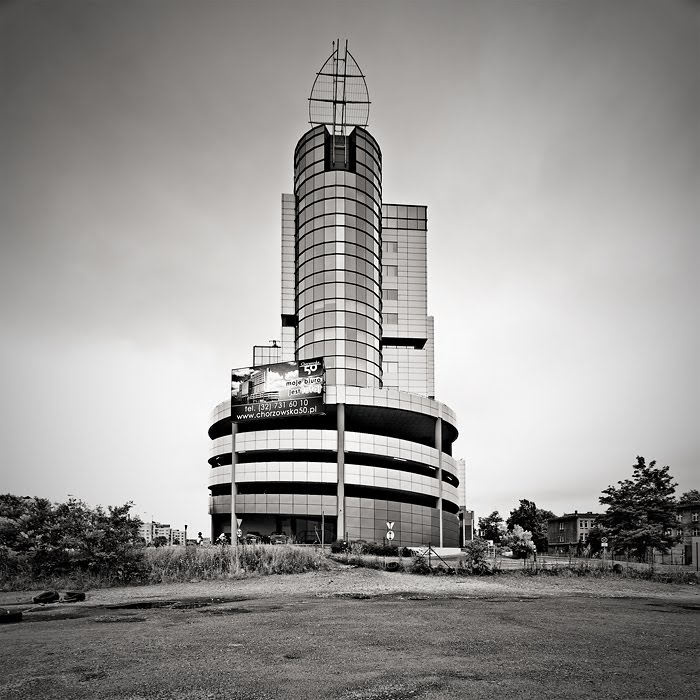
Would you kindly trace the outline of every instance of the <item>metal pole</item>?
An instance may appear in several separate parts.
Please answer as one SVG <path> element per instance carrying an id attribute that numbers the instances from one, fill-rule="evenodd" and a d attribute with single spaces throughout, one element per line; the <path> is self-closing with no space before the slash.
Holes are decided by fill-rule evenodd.
<path id="1" fill-rule="evenodd" d="M 437 470 L 438 490 L 438 501 L 437 505 L 439 520 L 439 546 L 443 548 L 443 490 L 442 475 L 443 471 L 442 467 L 443 463 L 442 440 L 442 419 L 438 417 L 435 424 L 434 439 L 434 446 L 438 453 L 438 466 Z"/>
<path id="2" fill-rule="evenodd" d="M 236 449 L 237 422 L 232 421 L 232 446 L 231 481 L 231 520 L 230 524 L 231 532 L 231 541 L 233 544 L 235 538 L 236 547 L 238 543 L 237 532 L 238 526 L 237 521 L 237 517 L 235 505 L 236 497 L 236 483 L 235 479 L 236 475 L 236 464 L 237 460 Z"/>
<path id="3" fill-rule="evenodd" d="M 325 523 L 324 512 L 322 509 L 322 527 L 321 538 L 322 552 L 324 548 L 325 525 Z"/>
<path id="4" fill-rule="evenodd" d="M 337 486 L 336 490 L 337 508 L 337 537 L 341 539 L 344 532 L 346 542 L 347 538 L 344 507 L 345 503 L 344 475 L 345 467 L 344 455 L 345 421 L 345 406 L 342 402 L 337 405 L 336 427 L 337 437 Z"/>

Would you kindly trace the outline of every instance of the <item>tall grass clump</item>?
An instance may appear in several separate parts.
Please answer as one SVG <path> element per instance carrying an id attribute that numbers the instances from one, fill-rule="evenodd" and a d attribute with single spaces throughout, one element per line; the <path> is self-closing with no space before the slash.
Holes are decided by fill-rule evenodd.
<path id="1" fill-rule="evenodd" d="M 646 580 L 662 583 L 700 585 L 700 575 L 696 572 L 686 569 L 655 571 L 648 568 L 630 567 L 624 567 L 618 563 L 605 567 L 589 562 L 577 562 L 570 565 L 553 565 L 531 566 L 516 570 L 506 571 L 507 574 L 517 576 L 553 576 L 565 578 L 577 578 L 581 577 L 594 578 L 622 578 Z"/>
<path id="2" fill-rule="evenodd" d="M 147 574 L 147 582 L 155 583 L 185 582 L 195 580 L 214 580 L 256 575 L 293 574 L 330 568 L 330 564 L 323 553 L 310 548 L 296 547 L 292 545 L 249 545 L 237 547 L 227 546 L 209 546 L 173 547 L 153 549 L 146 552 Z"/>

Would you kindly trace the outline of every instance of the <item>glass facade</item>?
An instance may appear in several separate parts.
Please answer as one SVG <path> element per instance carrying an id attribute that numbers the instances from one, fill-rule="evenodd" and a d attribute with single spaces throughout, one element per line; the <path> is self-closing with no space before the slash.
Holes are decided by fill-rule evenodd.
<path id="1" fill-rule="evenodd" d="M 376 142 L 367 131 L 358 127 L 348 136 L 334 138 L 322 124 L 303 135 L 296 148 L 294 162 L 296 214 L 296 354 L 298 359 L 325 357 L 327 383 L 365 387 L 381 387 L 382 362 L 381 353 L 382 320 L 381 309 L 381 153 Z M 331 152 L 340 138 L 345 142 L 342 163 L 332 161 Z"/>

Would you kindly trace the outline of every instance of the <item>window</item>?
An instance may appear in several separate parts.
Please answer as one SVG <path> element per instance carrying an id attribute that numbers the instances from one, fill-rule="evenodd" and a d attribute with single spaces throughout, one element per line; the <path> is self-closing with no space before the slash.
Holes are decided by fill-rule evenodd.
<path id="1" fill-rule="evenodd" d="M 698 522 L 700 519 L 700 514 L 696 512 L 695 512 L 693 513 L 692 514 L 692 522 Z"/>
<path id="2" fill-rule="evenodd" d="M 383 363 L 383 372 L 388 373 L 394 374 L 398 373 L 399 363 L 395 362 L 388 361 Z"/>
<path id="3" fill-rule="evenodd" d="M 396 313 L 387 313 L 383 315 L 384 324 L 385 323 L 390 325 L 394 325 L 398 324 L 398 314 Z"/>
<path id="4" fill-rule="evenodd" d="M 564 537 L 563 535 L 559 535 L 559 540 L 557 541 L 561 542 L 564 542 Z"/>
<path id="5" fill-rule="evenodd" d="M 389 301 L 398 301 L 398 289 L 382 289 L 382 299 Z"/>
<path id="6" fill-rule="evenodd" d="M 382 265 L 382 275 L 387 278 L 396 277 L 398 276 L 398 266 L 394 265 Z"/>
<path id="7" fill-rule="evenodd" d="M 398 245 L 396 241 L 387 241 L 382 241 L 382 248 L 383 252 L 388 253 L 398 253 Z"/>
<path id="8" fill-rule="evenodd" d="M 694 528 L 692 531 L 692 535 L 693 537 L 700 536 L 700 529 Z"/>
<path id="9" fill-rule="evenodd" d="M 564 530 L 564 524 L 565 523 L 561 522 L 559 524 L 559 530 L 562 531 Z"/>

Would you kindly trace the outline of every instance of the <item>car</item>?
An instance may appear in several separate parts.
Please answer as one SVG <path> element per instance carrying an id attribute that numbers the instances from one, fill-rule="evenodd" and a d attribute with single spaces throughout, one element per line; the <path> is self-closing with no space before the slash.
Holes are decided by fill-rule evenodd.
<path id="1" fill-rule="evenodd" d="M 513 550 L 508 547 L 504 547 L 499 550 L 499 552 L 500 556 L 505 557 L 512 557 L 513 555 Z"/>
<path id="2" fill-rule="evenodd" d="M 290 540 L 289 536 L 283 533 L 272 533 L 270 536 L 270 543 L 274 545 L 279 544 L 288 544 Z"/>
<path id="3" fill-rule="evenodd" d="M 242 543 L 249 545 L 255 545 L 261 543 L 262 539 L 258 533 L 248 533 L 243 537 L 241 539 Z"/>

